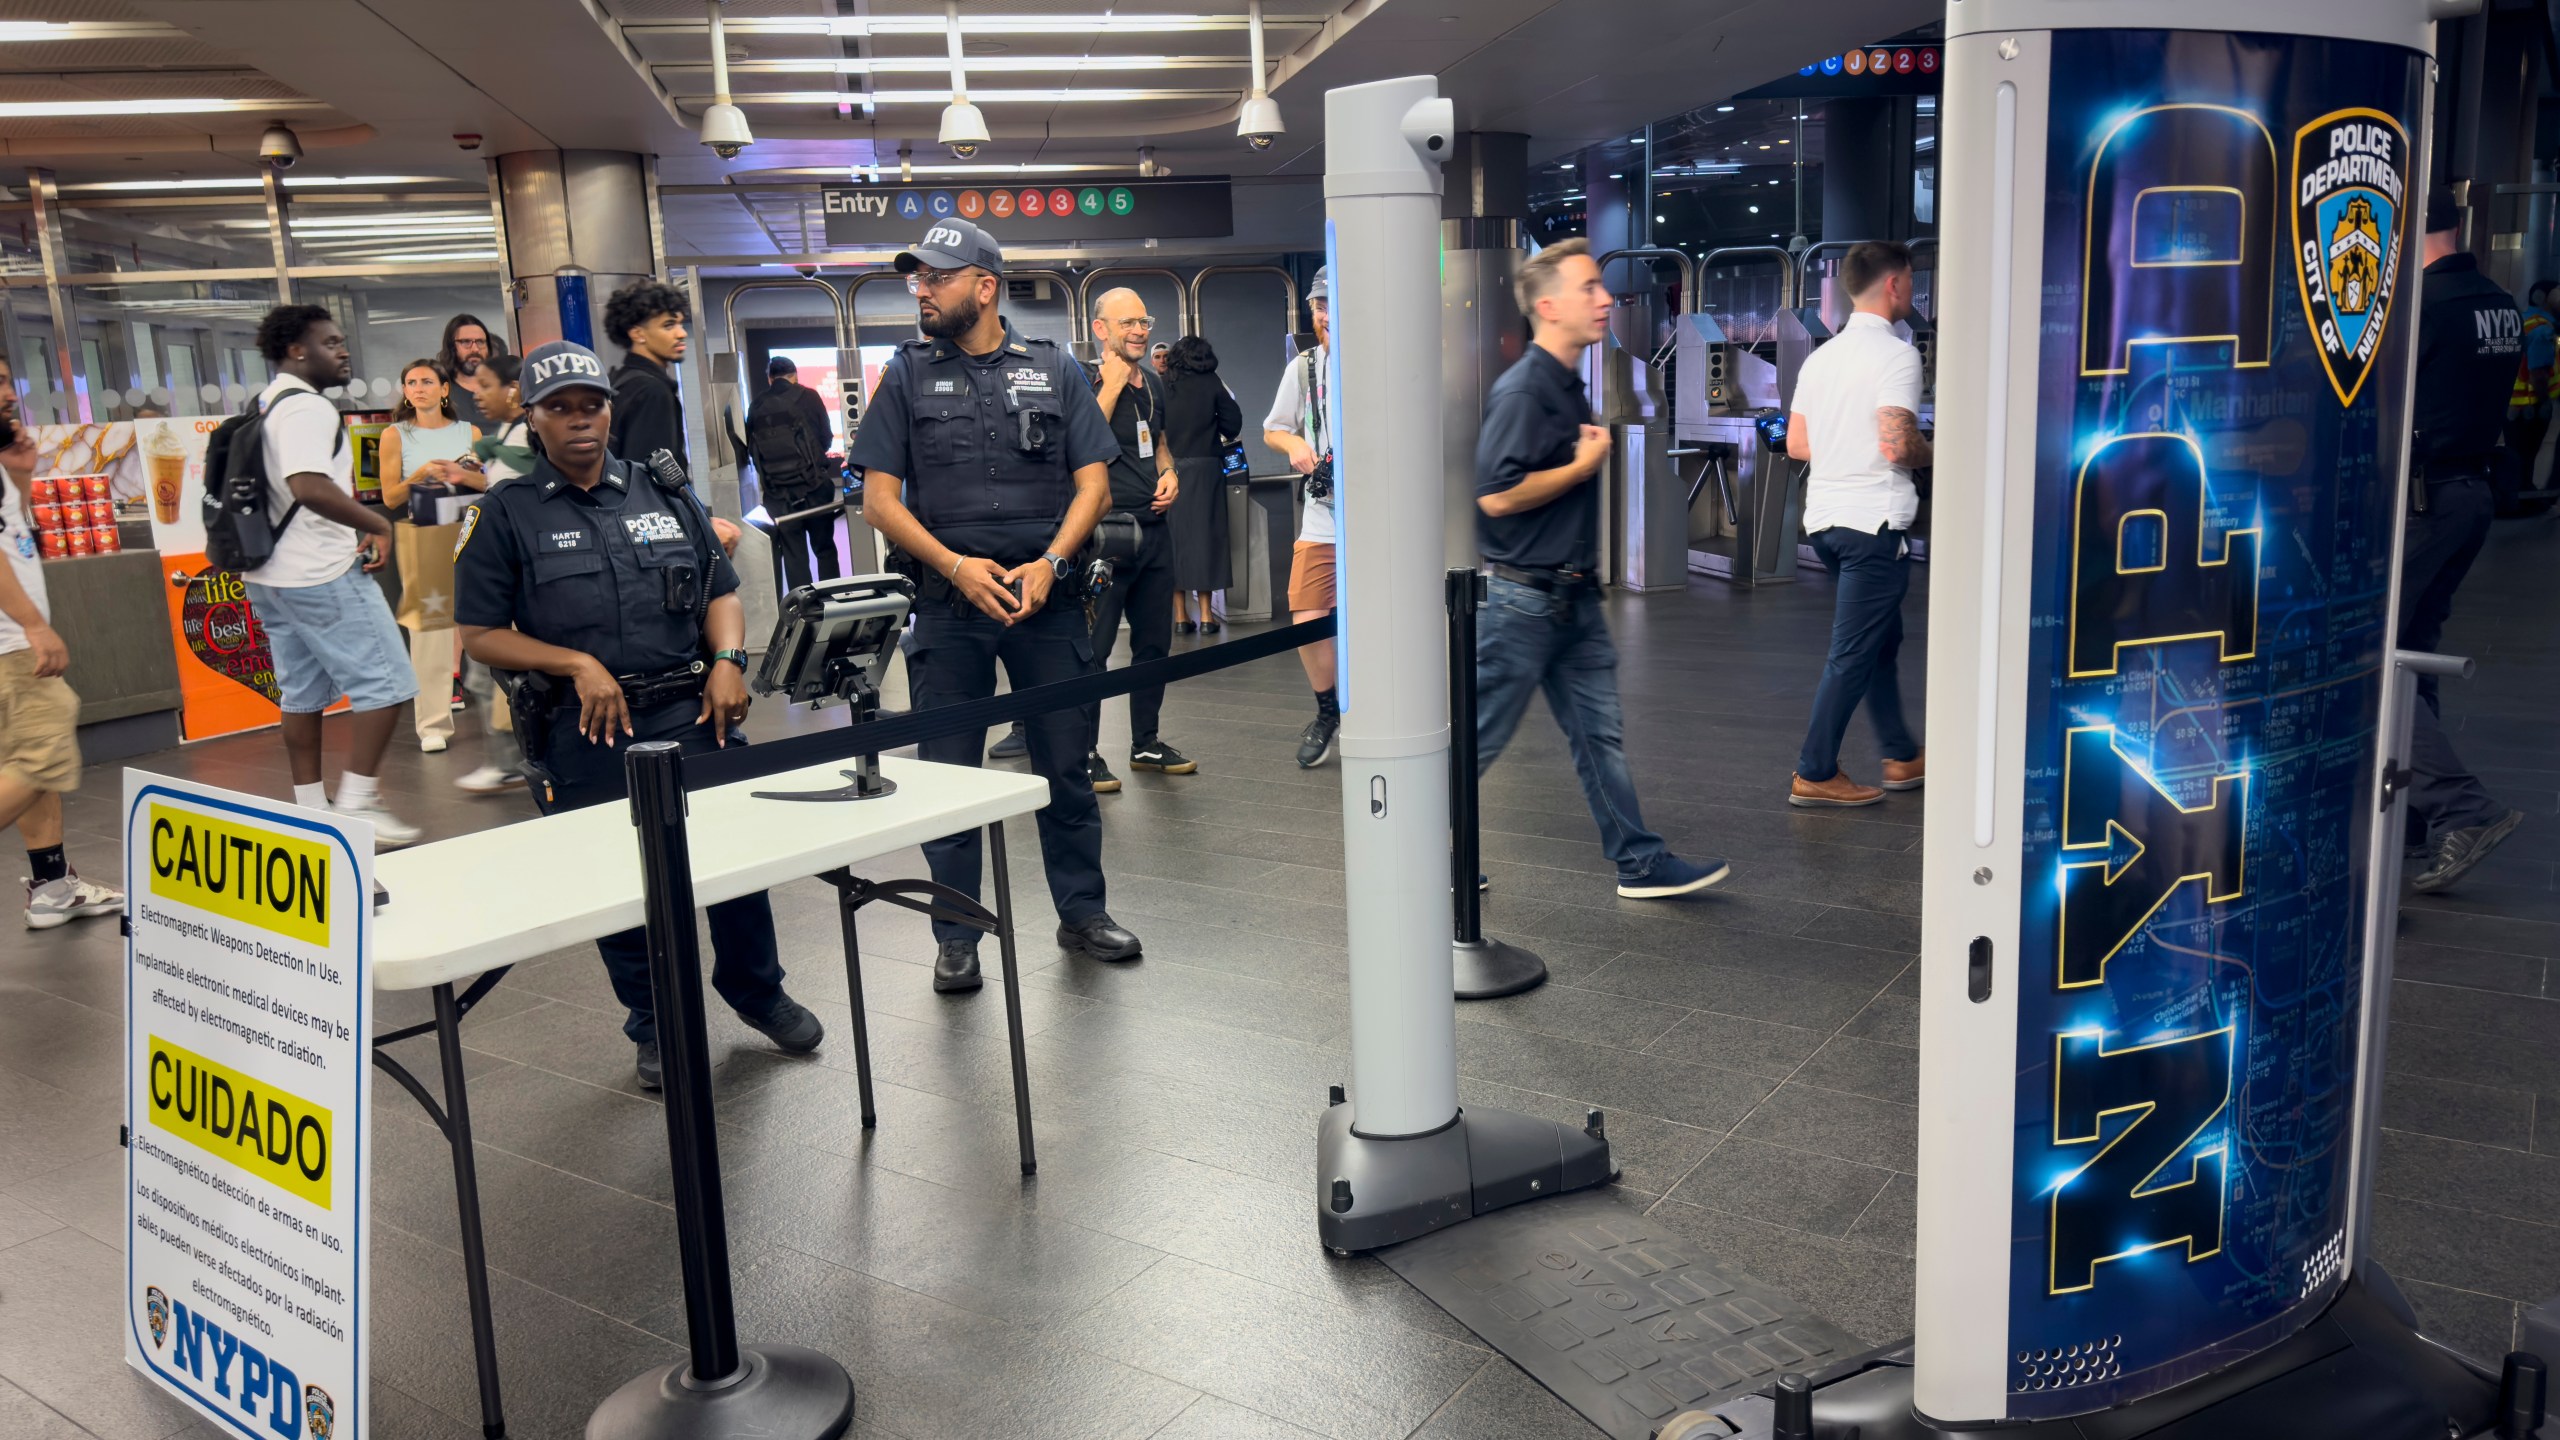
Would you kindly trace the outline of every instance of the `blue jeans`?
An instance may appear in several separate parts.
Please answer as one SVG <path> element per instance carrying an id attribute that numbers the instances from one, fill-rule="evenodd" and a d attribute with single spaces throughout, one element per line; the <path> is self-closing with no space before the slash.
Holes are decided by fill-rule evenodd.
<path id="1" fill-rule="evenodd" d="M 1597 591 L 1582 587 L 1565 599 L 1501 578 L 1488 579 L 1489 602 L 1480 614 L 1476 660 L 1478 680 L 1477 732 L 1479 777 L 1494 764 L 1513 736 L 1535 690 L 1543 689 L 1551 712 L 1567 738 L 1576 770 L 1606 853 L 1624 880 L 1642 879 L 1669 850 L 1662 838 L 1645 828 L 1623 745 L 1623 717 L 1615 676 L 1617 658 Z"/>
<path id="2" fill-rule="evenodd" d="M 1811 542 L 1837 580 L 1834 624 L 1830 648 L 1795 774 L 1810 782 L 1826 781 L 1837 775 L 1839 750 L 1852 714 L 1864 700 L 1885 757 L 1899 762 L 1916 758 L 1920 750 L 1905 721 L 1898 675 L 1898 654 L 1904 631 L 1901 609 L 1909 585 L 1909 561 L 1901 555 L 1900 533 L 1867 534 L 1834 526 L 1811 537 Z"/>

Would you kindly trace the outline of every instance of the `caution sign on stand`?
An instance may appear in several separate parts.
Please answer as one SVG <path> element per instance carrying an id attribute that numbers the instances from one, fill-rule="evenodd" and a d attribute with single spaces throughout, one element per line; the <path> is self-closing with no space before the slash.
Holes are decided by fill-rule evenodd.
<path id="1" fill-rule="evenodd" d="M 128 770 L 125 848 L 128 893 L 126 1351 L 129 1362 L 235 1435 L 259 1440 L 358 1440 L 367 1414 L 367 1255 L 372 827 L 321 812 Z"/>

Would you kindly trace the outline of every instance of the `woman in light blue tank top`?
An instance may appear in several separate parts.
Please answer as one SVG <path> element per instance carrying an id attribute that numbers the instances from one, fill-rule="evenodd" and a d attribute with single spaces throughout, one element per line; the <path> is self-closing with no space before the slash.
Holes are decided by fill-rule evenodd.
<path id="1" fill-rule="evenodd" d="M 428 482 L 476 492 L 486 484 L 479 471 L 459 463 L 470 456 L 477 429 L 456 419 L 450 397 L 451 379 L 436 360 L 421 358 L 402 369 L 402 401 L 379 443 L 383 502 L 393 513 L 396 524 L 413 531 L 408 512 L 411 486 Z M 434 527 L 423 534 L 404 534 L 416 575 L 403 571 L 399 619 L 410 632 L 410 652 L 419 687 L 412 717 L 421 748 L 429 754 L 445 750 L 454 731 L 452 715 L 458 638 L 453 627 L 451 565 L 431 566 L 422 562 L 449 556 L 452 527 Z M 440 530 L 446 532 L 439 544 L 426 538 Z"/>

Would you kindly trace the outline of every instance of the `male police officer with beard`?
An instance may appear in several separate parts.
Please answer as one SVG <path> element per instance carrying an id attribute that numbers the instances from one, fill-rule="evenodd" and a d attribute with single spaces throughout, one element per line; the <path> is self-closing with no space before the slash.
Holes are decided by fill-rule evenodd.
<path id="1" fill-rule="evenodd" d="M 885 366 L 848 458 L 864 470 L 865 519 L 920 568 L 920 592 L 909 656 L 913 706 L 918 711 L 990 696 L 998 658 L 1016 691 L 1075 678 L 1092 669 L 1093 649 L 1073 557 L 1110 501 L 1106 464 L 1121 453 L 1082 372 L 1052 341 L 1018 339 L 998 314 L 1004 257 L 995 241 L 976 225 L 955 218 L 936 221 L 916 247 L 895 257 L 917 299 L 924 339 L 906 342 Z M 1051 783 L 1051 801 L 1036 818 L 1062 946 L 1108 962 L 1138 959 L 1141 943 L 1106 914 L 1099 812 L 1085 764 L 1094 729 L 1085 708 L 1070 706 L 1028 720 L 1031 767 Z M 976 930 L 937 919 L 936 990 L 975 990 L 981 984 Z M 971 830 L 924 846 L 934 880 L 975 898 L 981 870 L 981 831 Z M 984 749 L 983 730 L 922 742 L 918 755 L 930 761 L 977 766 Z"/>
<path id="2" fill-rule="evenodd" d="M 497 487 L 468 515 L 456 552 L 457 623 L 468 655 L 495 670 L 524 672 L 549 699 L 516 712 L 527 757 L 550 773 L 534 781 L 537 802 L 546 814 L 619 800 L 627 794 L 622 747 L 631 741 L 676 740 L 690 753 L 744 741 L 735 730 L 750 705 L 744 682 L 744 614 L 735 573 L 715 536 L 709 515 L 680 479 L 665 486 L 645 467 L 607 457 L 613 393 L 600 360 L 582 345 L 554 341 L 524 355 L 519 380 L 537 459 L 531 472 Z M 820 1020 L 786 994 L 768 897 L 760 892 L 708 906 L 716 991 L 751 1025 L 789 1053 L 813 1051 L 824 1035 Z M 637 1049 L 637 1078 L 644 1089 L 659 1089 L 661 1076 L 645 931 L 636 927 L 597 941 Z"/>
<path id="3" fill-rule="evenodd" d="M 2479 271 L 2476 257 L 2460 245 L 2461 211 L 2447 186 L 2430 195 L 2426 213 L 2408 513 L 2405 521 L 2397 644 L 2412 650 L 2436 650 L 2456 592 L 2482 549 L 2496 508 L 2491 475 L 2499 462 L 2508 400 L 2524 349 L 2522 318 L 2511 296 Z M 2414 889 L 2427 893 L 2449 887 L 2516 829 L 2524 815 L 2497 803 L 2461 761 L 2440 725 L 2436 678 L 2421 676 L 2412 739 L 2408 845 L 2425 849 L 2413 876 Z"/>

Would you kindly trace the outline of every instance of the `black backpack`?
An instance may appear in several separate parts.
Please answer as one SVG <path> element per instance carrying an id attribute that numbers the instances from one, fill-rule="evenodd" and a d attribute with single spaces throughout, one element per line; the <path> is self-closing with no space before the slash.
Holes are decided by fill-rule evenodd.
<path id="1" fill-rule="evenodd" d="M 808 437 L 790 406 L 769 395 L 751 408 L 748 423 L 747 446 L 768 495 L 797 496 L 817 487 L 821 480 L 819 463 L 809 452 Z"/>
<path id="2" fill-rule="evenodd" d="M 206 454 L 201 509 L 207 560 L 217 569 L 246 574 L 260 568 L 271 558 L 278 538 L 303 507 L 297 499 L 275 522 L 268 519 L 269 478 L 266 472 L 263 439 L 264 406 L 254 398 L 242 412 L 224 420 L 209 437 Z M 346 443 L 342 426 L 337 432 L 336 447 L 342 449 Z"/>

